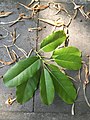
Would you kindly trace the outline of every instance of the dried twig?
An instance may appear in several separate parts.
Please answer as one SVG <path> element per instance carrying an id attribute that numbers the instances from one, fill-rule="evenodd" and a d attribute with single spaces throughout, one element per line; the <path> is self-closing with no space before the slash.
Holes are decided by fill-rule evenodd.
<path id="1" fill-rule="evenodd" d="M 49 24 L 57 27 L 60 27 L 64 25 L 64 22 L 63 21 L 59 21 L 58 19 L 58 21 L 56 20 L 44 19 L 38 18 L 39 20 Z"/>
<path id="2" fill-rule="evenodd" d="M 39 0 L 32 0 L 27 6 L 29 7 L 35 2 L 39 2 Z"/>
<path id="3" fill-rule="evenodd" d="M 75 115 L 75 101 L 72 105 L 71 112 L 72 115 Z M 79 86 L 77 90 L 77 95 L 78 95 L 80 88 Z"/>
<path id="4" fill-rule="evenodd" d="M 16 27 L 15 29 L 14 27 L 13 32 L 11 32 L 11 38 L 12 36 L 13 45 L 16 41 Z"/>
<path id="5" fill-rule="evenodd" d="M 11 27 L 12 26 L 23 19 L 31 19 L 32 17 L 31 16 L 27 16 L 23 13 L 21 13 L 20 15 L 19 13 L 19 17 L 15 20 L 11 22 L 13 23 L 9 26 Z"/>
<path id="6" fill-rule="evenodd" d="M 0 14 L 0 18 L 5 17 L 6 17 L 12 14 L 14 12 L 7 12 L 1 11 Z"/>
<path id="7" fill-rule="evenodd" d="M 39 2 L 34 5 L 32 6 L 34 7 L 29 7 L 19 2 L 19 4 L 26 8 L 27 10 L 34 11 L 32 13 L 34 14 L 40 11 L 41 10 L 43 10 L 49 7 L 49 5 L 39 5 Z"/>
<path id="8" fill-rule="evenodd" d="M 28 10 L 32 10 L 29 6 L 25 5 L 24 4 L 19 2 L 18 4 L 22 6 Z"/>
<path id="9" fill-rule="evenodd" d="M 27 58 L 27 52 L 23 49 L 19 47 L 15 44 L 14 45 L 15 47 L 23 53 L 26 58 Z"/>
<path id="10" fill-rule="evenodd" d="M 64 11 L 71 19 L 71 16 L 65 8 L 61 3 L 49 2 L 48 1 L 49 7 L 51 3 L 53 6 L 51 6 L 57 10 L 58 11 L 54 14 L 57 15 L 59 12 Z"/>
<path id="11" fill-rule="evenodd" d="M 2 27 L 0 27 L 1 28 L 5 31 L 6 31 L 6 35 L 4 35 L 0 34 L 0 40 L 6 38 L 8 35 L 8 30 L 6 28 Z"/>
<path id="12" fill-rule="evenodd" d="M 67 77 L 76 82 L 77 82 L 73 77 L 69 76 Z"/>
<path id="13" fill-rule="evenodd" d="M 89 72 L 88 67 L 84 62 L 85 74 L 85 79 L 83 83 L 83 91 L 85 100 L 88 106 L 90 107 L 90 104 L 86 95 L 86 88 L 89 83 L 89 77 L 88 79 L 89 75 Z"/>
<path id="14" fill-rule="evenodd" d="M 85 14 L 87 14 L 88 18 L 90 18 L 90 11 L 89 11 Z"/>
<path id="15" fill-rule="evenodd" d="M 11 56 L 11 54 L 9 50 L 9 47 L 5 45 L 4 46 L 6 49 L 9 56 L 12 62 L 12 60 L 13 60 Z"/>
<path id="16" fill-rule="evenodd" d="M 34 49 L 31 49 L 28 54 L 28 57 L 31 55 Z"/>
<path id="17" fill-rule="evenodd" d="M 9 45 L 6 47 L 10 48 L 8 47 L 13 47 L 15 45 Z M 0 46 L 0 48 L 4 48 L 6 46 L 2 45 L 4 46 Z"/>
<path id="18" fill-rule="evenodd" d="M 46 28 L 46 26 L 42 27 L 40 27 L 28 28 L 28 31 L 31 32 L 34 30 L 36 30 L 40 31 L 44 28 Z"/>
<path id="19" fill-rule="evenodd" d="M 18 22 L 23 20 L 21 19 L 31 19 L 33 17 L 29 16 L 28 16 L 23 13 L 19 14 L 19 17 L 15 20 L 8 22 L 0 22 L 1 25 L 4 25 L 11 24 L 10 27 L 17 23 Z"/>
<path id="20" fill-rule="evenodd" d="M 74 9 L 76 10 L 73 18 L 75 19 L 77 15 L 78 9 L 82 15 L 83 16 L 87 19 L 88 17 L 84 10 L 84 6 L 80 5 L 77 5 L 74 0 L 71 0 L 74 5 Z"/>
<path id="21" fill-rule="evenodd" d="M 13 99 L 9 97 L 8 100 L 6 100 L 5 104 L 10 105 L 12 105 L 16 100 L 16 98 Z"/>
<path id="22" fill-rule="evenodd" d="M 16 55 L 13 51 L 12 53 L 12 57 L 11 54 L 7 46 L 4 45 L 6 48 L 9 56 L 11 60 L 11 61 L 8 62 L 3 60 L 0 60 L 0 64 L 1 63 L 5 65 L 10 65 L 16 62 L 17 58 L 16 59 Z"/>
<path id="23" fill-rule="evenodd" d="M 81 81 L 81 68 L 78 72 L 78 76 L 80 83 Z"/>

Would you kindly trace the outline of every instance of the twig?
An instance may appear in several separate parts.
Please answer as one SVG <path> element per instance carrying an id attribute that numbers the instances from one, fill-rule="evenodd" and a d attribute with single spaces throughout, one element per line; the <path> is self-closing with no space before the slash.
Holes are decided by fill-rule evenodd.
<path id="1" fill-rule="evenodd" d="M 58 21 L 54 20 L 44 19 L 38 18 L 39 20 L 49 24 L 57 27 L 60 27 L 64 25 L 64 22 L 62 21 Z"/>
<path id="2" fill-rule="evenodd" d="M 74 5 L 74 9 L 77 10 L 79 10 L 83 17 L 84 16 L 87 20 L 88 17 L 84 10 L 84 6 L 80 5 L 78 5 L 73 1 L 75 0 L 71 0 Z M 77 12 L 76 10 L 76 13 L 75 13 L 73 18 L 76 18 Z"/>
<path id="3" fill-rule="evenodd" d="M 6 100 L 5 104 L 10 105 L 12 105 L 16 100 L 16 98 L 13 99 L 9 97 L 8 100 Z"/>
<path id="4" fill-rule="evenodd" d="M 12 14 L 14 12 L 7 12 L 1 11 L 0 14 L 0 18 L 5 17 L 6 17 Z"/>
<path id="5" fill-rule="evenodd" d="M 11 22 L 13 23 L 9 26 L 11 27 L 15 24 L 23 19 L 30 19 L 32 17 L 28 16 L 27 17 L 24 13 L 20 13 L 22 14 L 19 14 L 19 17 L 15 20 Z"/>
<path id="6" fill-rule="evenodd" d="M 29 57 L 32 53 L 34 49 L 31 49 L 29 52 L 27 57 Z"/>
<path id="7" fill-rule="evenodd" d="M 69 76 L 67 77 L 76 82 L 77 82 L 73 77 Z"/>
<path id="8" fill-rule="evenodd" d="M 1 28 L 7 32 L 5 36 L 1 35 L 0 36 L 0 40 L 6 38 L 8 35 L 8 30 L 5 28 L 0 26 Z"/>
<path id="9" fill-rule="evenodd" d="M 36 30 L 40 31 L 47 26 L 43 26 L 45 27 L 40 27 L 28 28 L 28 31 L 31 32 L 33 31 L 31 30 Z"/>
<path id="10" fill-rule="evenodd" d="M 88 106 L 90 107 L 90 104 L 87 98 L 86 93 L 86 88 L 89 83 L 89 77 L 88 79 L 89 75 L 89 71 L 87 66 L 84 62 L 85 72 L 85 79 L 83 83 L 83 91 L 85 100 Z"/>
<path id="11" fill-rule="evenodd" d="M 7 45 L 8 48 L 11 47 L 15 46 L 13 45 Z M 6 46 L 2 45 L 4 46 L 0 46 L 0 48 L 4 48 Z"/>
<path id="12" fill-rule="evenodd" d="M 74 111 L 75 107 L 75 103 L 72 104 L 71 113 L 73 115 L 75 115 L 75 109 Z"/>
<path id="13" fill-rule="evenodd" d="M 11 56 L 11 54 L 9 50 L 9 47 L 5 45 L 4 46 L 6 49 L 9 56 L 12 62 L 12 60 L 13 60 Z"/>
<path id="14" fill-rule="evenodd" d="M 89 108 L 90 106 L 90 104 L 86 95 L 86 86 L 87 85 L 83 84 L 83 91 L 85 100 L 88 106 Z"/>
<path id="15" fill-rule="evenodd" d="M 19 47 L 15 44 L 14 45 L 15 47 L 23 53 L 26 58 L 27 58 L 27 52 L 23 49 Z"/>
<path id="16" fill-rule="evenodd" d="M 81 68 L 78 72 L 78 76 L 80 83 L 81 81 Z"/>
<path id="17" fill-rule="evenodd" d="M 39 0 L 32 0 L 27 6 L 29 7 L 35 2 L 39 2 Z"/>
<path id="18" fill-rule="evenodd" d="M 17 56 L 15 57 L 20 58 L 18 54 L 13 50 L 11 51 Z"/>
<path id="19" fill-rule="evenodd" d="M 31 16 L 27 16 L 23 13 L 21 13 L 17 19 L 9 22 L 0 22 L 1 25 L 4 25 L 11 24 L 10 27 L 12 26 L 23 19 L 31 19 L 32 17 Z"/>
<path id="20" fill-rule="evenodd" d="M 71 112 L 72 115 L 75 115 L 75 101 L 72 105 Z M 80 88 L 79 86 L 77 90 L 77 95 L 78 95 Z"/>

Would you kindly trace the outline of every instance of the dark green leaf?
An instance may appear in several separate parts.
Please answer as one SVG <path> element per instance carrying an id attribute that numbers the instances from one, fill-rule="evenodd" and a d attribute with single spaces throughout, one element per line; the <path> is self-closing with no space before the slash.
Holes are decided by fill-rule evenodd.
<path id="1" fill-rule="evenodd" d="M 54 32 L 48 36 L 44 39 L 43 40 L 40 46 L 40 47 L 43 51 L 48 52 L 52 51 L 60 45 L 66 40 L 66 33 L 65 35 L 64 31 L 57 31 L 55 32 Z"/>
<path id="2" fill-rule="evenodd" d="M 17 63 L 10 69 L 9 69 L 3 77 L 5 85 L 9 87 L 12 87 L 17 86 L 23 83 L 24 82 L 25 82 L 30 79 L 30 78 L 34 76 L 34 75 L 39 69 L 41 64 L 41 60 L 37 57 L 29 57 L 31 58 L 27 58 L 23 60 L 22 60 Z"/>
<path id="3" fill-rule="evenodd" d="M 39 74 L 38 76 L 39 73 L 36 74 L 36 75 L 25 82 L 18 86 L 17 87 L 16 95 L 17 97 L 17 101 L 21 104 L 25 103 L 26 102 L 32 98 L 34 93 L 37 88 L 37 87 L 39 80 Z"/>
<path id="4" fill-rule="evenodd" d="M 49 105 L 53 102 L 54 96 L 54 88 L 52 80 L 50 75 L 48 71 L 44 68 L 44 70 L 42 72 L 40 80 L 40 91 L 41 99 L 43 103 Z"/>
<path id="5" fill-rule="evenodd" d="M 52 77 L 55 89 L 55 90 L 60 97 L 61 97 L 63 101 L 69 104 L 71 104 L 75 101 L 77 94 L 76 95 L 76 90 L 73 85 L 69 78 L 63 73 L 54 65 L 48 65 L 48 67 L 51 72 Z"/>
<path id="6" fill-rule="evenodd" d="M 56 49 L 53 53 L 53 56 L 52 57 L 54 58 L 60 55 L 66 55 L 64 56 L 69 55 L 75 55 L 80 57 L 81 56 L 81 52 L 79 51 L 80 50 L 75 47 L 70 47 L 72 46 L 68 47 L 65 47 L 60 49 Z"/>

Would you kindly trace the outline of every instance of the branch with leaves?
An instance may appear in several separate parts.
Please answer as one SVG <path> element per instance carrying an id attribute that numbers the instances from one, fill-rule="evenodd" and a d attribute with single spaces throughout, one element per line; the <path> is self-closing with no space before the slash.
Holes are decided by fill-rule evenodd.
<path id="1" fill-rule="evenodd" d="M 34 50 L 36 54 L 35 56 L 31 56 L 18 62 L 5 73 L 3 77 L 4 84 L 8 87 L 16 87 L 16 100 L 20 103 L 22 104 L 30 100 L 33 96 L 35 91 L 38 87 L 38 83 L 39 85 L 41 100 L 44 104 L 49 105 L 53 103 L 55 93 L 57 93 L 62 100 L 68 104 L 73 104 L 77 96 L 77 93 L 75 88 L 69 76 L 65 74 L 65 70 L 63 73 L 62 68 L 70 70 L 78 70 L 81 68 L 82 62 L 81 57 L 81 53 L 76 47 L 72 47 L 72 46 L 60 48 L 59 46 L 66 40 L 66 34 L 62 31 L 59 30 L 54 32 L 42 40 L 41 44 L 40 45 L 40 49 L 37 51 Z M 52 52 L 52 54 L 51 58 L 48 58 L 48 59 L 41 55 L 42 50 L 44 52 Z M 53 62 L 51 65 L 51 61 Z"/>

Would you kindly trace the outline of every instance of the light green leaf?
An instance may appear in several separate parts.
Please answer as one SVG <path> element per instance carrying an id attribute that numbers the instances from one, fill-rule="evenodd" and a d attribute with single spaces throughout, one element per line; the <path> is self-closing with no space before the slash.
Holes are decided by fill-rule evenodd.
<path id="1" fill-rule="evenodd" d="M 71 47 L 65 47 L 60 49 L 56 49 L 53 53 L 53 56 L 52 57 L 54 58 L 60 55 L 66 55 L 64 56 L 69 55 L 75 55 L 80 57 L 81 55 L 81 53 L 78 48 L 70 46 Z"/>
<path id="2" fill-rule="evenodd" d="M 37 87 L 39 80 L 39 74 L 38 76 L 39 73 L 36 74 L 36 75 L 25 82 L 18 86 L 17 87 L 16 93 L 17 99 L 17 101 L 21 104 L 25 103 L 26 102 L 32 98 L 34 93 L 37 88 Z"/>
<path id="3" fill-rule="evenodd" d="M 54 88 L 52 80 L 50 75 L 48 71 L 44 68 L 44 70 L 42 72 L 40 80 L 40 91 L 41 99 L 44 104 L 49 105 L 53 102 L 54 96 Z"/>
<path id="4" fill-rule="evenodd" d="M 64 31 L 59 31 L 61 30 L 54 32 L 48 36 L 46 38 L 42 40 L 40 47 L 44 52 L 48 52 L 52 51 L 58 47 L 60 45 L 66 40 L 66 33 L 65 35 Z"/>
<path id="5" fill-rule="evenodd" d="M 62 67 L 66 68 L 70 70 L 79 70 L 81 67 L 81 57 L 75 55 L 71 55 L 65 54 L 67 55 L 60 55 L 54 58 L 54 60 L 56 63 Z"/>
<path id="6" fill-rule="evenodd" d="M 50 69 L 53 81 L 56 93 L 60 96 L 62 100 L 68 104 L 72 104 L 75 100 L 77 95 L 76 92 L 76 90 L 73 85 L 69 78 L 63 73 L 54 65 L 50 64 L 51 65 L 48 65 L 49 70 Z"/>
<path id="7" fill-rule="evenodd" d="M 12 67 L 11 66 L 11 70 L 10 68 L 3 77 L 3 80 L 6 86 L 10 87 L 14 87 L 19 85 L 25 82 L 30 79 L 30 78 L 34 76 L 34 75 L 39 69 L 41 65 L 41 60 L 37 57 L 31 57 L 27 58 L 23 60 L 22 60 L 17 63 Z"/>

